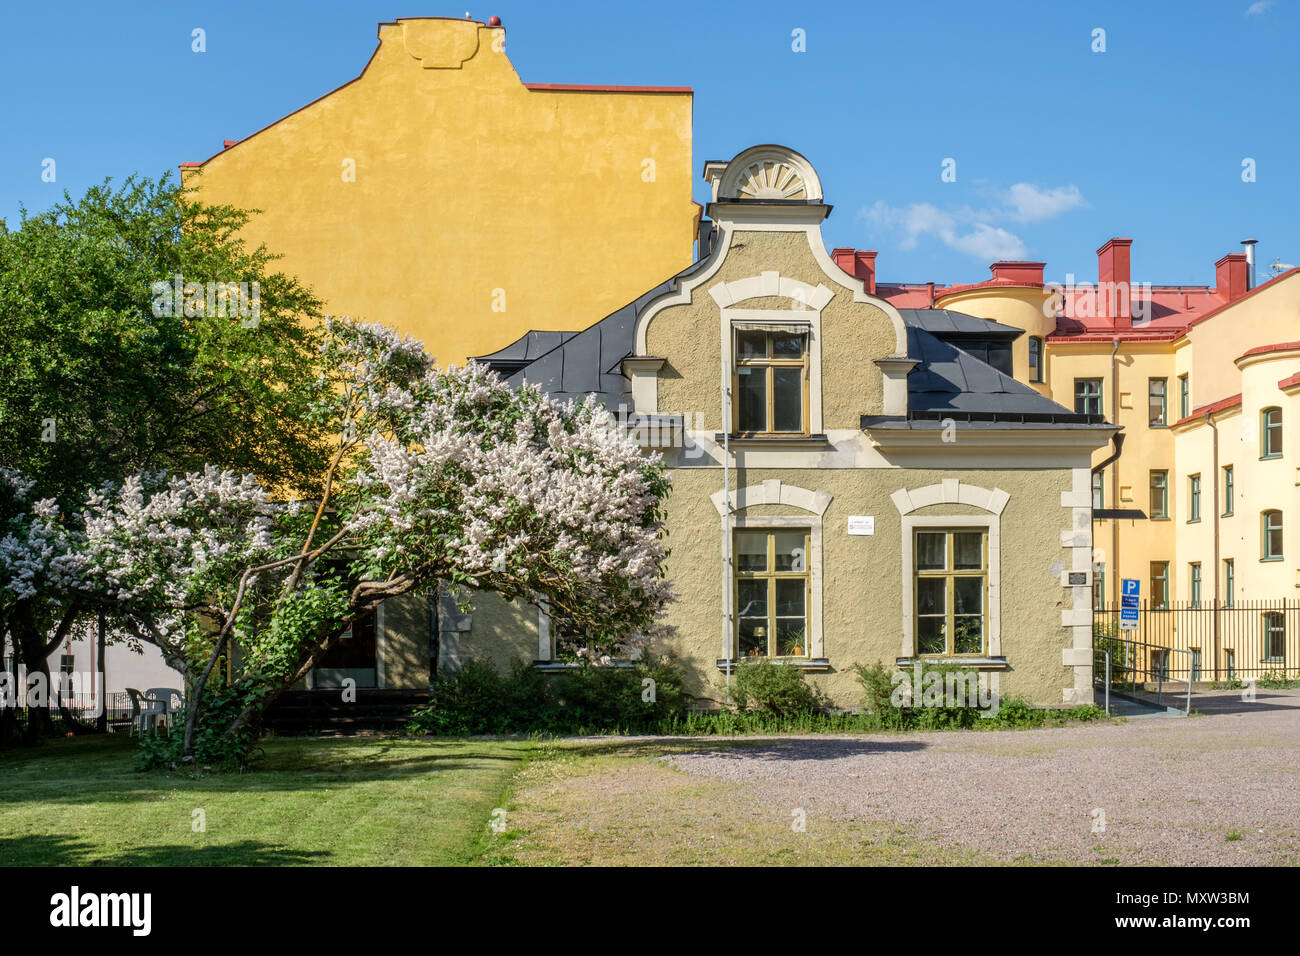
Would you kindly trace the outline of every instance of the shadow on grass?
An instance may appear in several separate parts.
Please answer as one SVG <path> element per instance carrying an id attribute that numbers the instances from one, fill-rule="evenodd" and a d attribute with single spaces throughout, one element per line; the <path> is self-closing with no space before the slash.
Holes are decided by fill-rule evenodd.
<path id="1" fill-rule="evenodd" d="M 275 740 L 263 741 L 264 756 L 247 772 L 139 771 L 135 743 L 113 738 L 50 741 L 25 751 L 7 751 L 0 760 L 0 773 L 7 783 L 0 791 L 0 806 L 30 803 L 80 803 L 92 798 L 95 802 L 130 803 L 151 798 L 161 790 L 183 789 L 195 794 L 255 791 L 262 793 L 310 791 L 431 774 L 504 771 L 521 761 L 532 745 L 517 741 L 503 741 L 498 748 L 483 740 L 402 739 L 353 741 L 346 738 Z"/>
<path id="2" fill-rule="evenodd" d="M 43 836 L 0 837 L 0 866 L 124 866 L 278 866 L 307 865 L 328 861 L 329 854 L 322 851 L 307 851 L 287 849 L 249 840 L 218 846 L 192 847 L 177 845 L 148 846 L 108 854 L 87 842 L 69 837 Z"/>

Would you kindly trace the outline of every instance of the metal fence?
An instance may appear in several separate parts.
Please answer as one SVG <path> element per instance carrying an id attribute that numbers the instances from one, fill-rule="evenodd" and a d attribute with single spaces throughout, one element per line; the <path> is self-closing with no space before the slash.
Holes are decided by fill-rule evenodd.
<path id="1" fill-rule="evenodd" d="M 1185 717 L 1190 714 L 1193 682 L 1188 676 L 1178 677 L 1178 672 L 1190 676 L 1190 665 L 1185 659 L 1181 667 L 1174 663 L 1191 655 L 1188 651 L 1151 645 L 1121 638 L 1100 640 L 1094 646 L 1094 688 L 1097 700 L 1102 701 L 1107 713 L 1114 713 L 1111 697 L 1122 698 L 1181 712 Z"/>
<path id="2" fill-rule="evenodd" d="M 1204 602 L 1197 604 L 1176 602 L 1153 608 L 1144 600 L 1140 605 L 1136 630 L 1120 630 L 1120 605 L 1107 604 L 1094 611 L 1094 646 L 1101 648 L 1109 641 L 1136 642 L 1144 658 L 1132 661 L 1135 668 L 1164 674 L 1169 678 L 1193 682 L 1247 680 L 1268 675 L 1300 676 L 1300 599 L 1240 601 L 1228 607 Z M 1169 650 L 1187 653 L 1165 654 Z"/>

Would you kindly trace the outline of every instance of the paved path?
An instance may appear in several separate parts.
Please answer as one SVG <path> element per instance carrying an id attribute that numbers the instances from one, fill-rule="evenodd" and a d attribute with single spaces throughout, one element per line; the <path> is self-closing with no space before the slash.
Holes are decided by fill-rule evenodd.
<path id="1" fill-rule="evenodd" d="M 912 825 L 920 835 L 997 860 L 1066 863 L 1300 865 L 1300 691 L 1258 691 L 1255 701 L 1242 702 L 1240 692 L 1196 694 L 1192 706 L 1207 716 L 1136 720 L 1120 724 L 1028 731 L 958 732 L 860 737 L 780 738 L 721 751 L 707 750 L 663 758 L 686 773 L 755 786 L 773 805 L 806 809 L 810 834 L 816 821 L 858 820 Z"/>

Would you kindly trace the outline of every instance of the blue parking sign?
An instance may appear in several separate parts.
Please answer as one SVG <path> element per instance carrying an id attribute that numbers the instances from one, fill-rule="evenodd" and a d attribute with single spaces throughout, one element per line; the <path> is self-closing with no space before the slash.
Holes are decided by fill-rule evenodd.
<path id="1" fill-rule="evenodd" d="M 1131 630 L 1138 629 L 1139 624 L 1138 619 L 1140 589 L 1140 581 L 1136 579 L 1122 579 L 1122 588 L 1120 618 L 1120 628 L 1124 630 Z"/>

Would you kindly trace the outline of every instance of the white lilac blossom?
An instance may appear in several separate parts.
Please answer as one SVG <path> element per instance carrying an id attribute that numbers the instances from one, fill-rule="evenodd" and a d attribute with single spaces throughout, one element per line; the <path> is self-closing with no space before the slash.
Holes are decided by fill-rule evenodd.
<path id="1" fill-rule="evenodd" d="M 417 342 L 374 324 L 365 325 L 330 319 L 322 348 L 327 374 L 318 385 L 318 413 L 329 417 L 341 435 L 326 501 L 277 503 L 256 478 L 210 467 L 188 474 L 141 473 L 91 493 L 78 513 L 61 517 L 53 502 L 30 500 L 31 483 L 15 472 L 0 469 L 0 600 L 19 600 L 41 593 L 111 609 L 175 660 L 200 658 L 212 642 L 211 624 L 231 621 L 240 580 L 250 571 L 312 551 L 312 561 L 344 563 L 346 587 L 325 600 L 311 573 L 293 573 L 293 561 L 262 571 L 241 608 L 260 624 L 238 635 L 244 641 L 278 640 L 276 679 L 289 683 L 334 632 L 339 613 L 352 618 L 389 597 L 442 582 L 547 604 L 585 635 L 584 657 L 599 663 L 631 653 L 667 630 L 661 617 L 673 594 L 662 570 L 666 556 L 660 518 L 669 481 L 657 457 L 643 454 L 595 403 L 554 402 L 530 386 L 515 391 L 481 365 L 438 370 Z M 198 639 L 208 644 L 187 649 L 184 642 Z M 307 540 L 314 515 L 321 523 Z"/>

